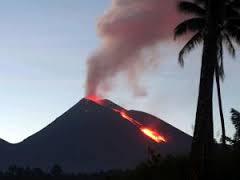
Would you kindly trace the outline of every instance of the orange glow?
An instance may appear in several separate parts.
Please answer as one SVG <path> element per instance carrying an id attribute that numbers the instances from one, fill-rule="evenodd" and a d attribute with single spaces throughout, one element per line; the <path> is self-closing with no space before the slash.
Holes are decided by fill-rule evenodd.
<path id="1" fill-rule="evenodd" d="M 138 127 L 142 126 L 142 124 L 141 124 L 137 121 L 132 118 L 124 111 L 120 111 L 120 115 L 125 119 L 129 121 L 133 124 Z"/>
<path id="2" fill-rule="evenodd" d="M 162 142 L 166 142 L 166 139 L 157 132 L 150 129 L 143 127 L 145 128 L 141 128 L 141 131 L 146 135 L 153 140 L 158 143 Z"/>
<path id="3" fill-rule="evenodd" d="M 166 142 L 167 142 L 165 138 L 158 133 L 158 132 L 153 130 L 146 127 L 138 121 L 134 119 L 130 116 L 128 114 L 126 110 L 112 109 L 114 111 L 120 114 L 120 115 L 123 119 L 127 120 L 137 127 L 142 133 L 157 143 Z M 90 100 L 102 106 L 104 106 L 104 102 L 103 101 L 100 97 L 94 96 L 89 96 L 85 98 L 89 100 Z"/>
<path id="4" fill-rule="evenodd" d="M 99 97 L 92 95 L 89 96 L 85 98 L 89 100 L 90 100 L 100 105 L 103 105 L 102 99 Z"/>

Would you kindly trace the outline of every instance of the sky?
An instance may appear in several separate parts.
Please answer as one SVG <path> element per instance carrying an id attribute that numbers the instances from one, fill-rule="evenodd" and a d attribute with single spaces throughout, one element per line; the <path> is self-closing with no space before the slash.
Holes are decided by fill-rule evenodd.
<path id="1" fill-rule="evenodd" d="M 86 63 L 88 58 L 101 43 L 96 31 L 97 22 L 111 4 L 111 0 L 90 0 L 86 1 L 74 0 L 7 0 L 0 0 L 0 82 L 1 86 L 0 93 L 0 138 L 13 143 L 18 143 L 46 126 L 84 97 L 87 68 Z M 141 110 L 155 115 L 187 133 L 192 135 L 196 108 L 200 70 L 201 54 L 201 47 L 187 56 L 185 65 L 182 69 L 177 62 L 177 54 L 183 44 L 170 39 L 159 43 L 158 50 L 162 59 L 160 66 L 144 74 L 140 82 L 148 90 L 148 96 L 135 98 L 130 92 L 120 75 L 115 82 L 116 88 L 106 97 L 127 108 Z M 232 136 L 234 130 L 230 120 L 230 108 L 240 109 L 240 86 L 238 78 L 240 74 L 240 50 L 235 60 L 226 55 L 225 60 L 226 76 L 223 86 L 223 98 L 224 110 L 227 127 L 227 135 Z M 214 114 L 215 134 L 216 138 L 220 138 L 220 121 L 217 108 L 216 96 L 214 96 Z"/>

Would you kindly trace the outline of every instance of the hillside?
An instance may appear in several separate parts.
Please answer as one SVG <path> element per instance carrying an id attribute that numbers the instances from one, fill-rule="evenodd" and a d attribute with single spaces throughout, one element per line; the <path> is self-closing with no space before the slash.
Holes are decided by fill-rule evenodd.
<path id="1" fill-rule="evenodd" d="M 20 166 L 41 167 L 39 168 L 47 169 L 56 164 L 62 165 L 63 169 L 69 172 L 92 172 L 104 170 L 133 168 L 139 163 L 148 158 L 148 147 L 152 148 L 163 155 L 172 154 L 185 154 L 189 152 L 191 141 L 191 137 L 172 126 L 157 118 L 142 112 L 134 111 L 129 111 L 129 114 L 143 123 L 159 130 L 169 140 L 165 143 L 155 143 L 130 123 L 124 119 L 117 113 L 110 108 L 101 106 L 87 99 L 83 99 L 42 130 L 18 144 L 9 146 L 0 142 L 0 146 L 8 147 L 8 151 L 0 151 L 0 168 L 4 169 L 13 164 Z M 109 101 L 109 106 L 121 107 Z"/>

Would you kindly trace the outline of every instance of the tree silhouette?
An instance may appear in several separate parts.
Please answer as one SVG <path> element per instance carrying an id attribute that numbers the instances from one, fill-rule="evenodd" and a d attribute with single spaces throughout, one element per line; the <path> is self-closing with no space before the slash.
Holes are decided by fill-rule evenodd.
<path id="1" fill-rule="evenodd" d="M 63 172 L 62 168 L 60 168 L 62 167 L 58 165 L 54 165 L 50 171 L 51 175 L 54 176 L 61 176 Z"/>
<path id="2" fill-rule="evenodd" d="M 215 73 L 216 80 L 219 104 L 223 138 L 223 144 L 225 144 L 225 128 L 222 109 L 221 94 L 219 77 L 223 79 L 224 75 L 223 58 L 223 44 L 226 45 L 229 52 L 232 56 L 235 56 L 235 49 L 232 42 L 233 39 L 239 46 L 240 42 L 240 32 L 239 28 L 240 16 L 237 10 L 240 6 L 238 1 L 234 0 L 195 0 L 195 2 L 181 1 L 178 6 L 180 11 L 193 15 L 193 17 L 184 21 L 177 26 L 175 30 L 175 38 L 183 35 L 189 32 L 195 33 L 179 53 L 179 63 L 184 66 L 184 56 L 201 43 L 203 43 L 203 50 L 201 74 L 200 81 L 198 103 L 196 117 L 194 134 L 191 154 L 195 173 L 198 175 L 201 174 L 206 174 L 207 168 L 206 160 L 211 158 L 213 131 L 212 101 L 213 85 L 213 78 Z"/>
<path id="3" fill-rule="evenodd" d="M 221 32 L 218 38 L 218 53 L 217 51 L 218 59 L 218 63 L 215 69 L 215 75 L 218 95 L 219 107 L 221 122 L 222 130 L 222 134 L 223 144 L 225 144 L 225 137 L 226 139 L 225 130 L 224 119 L 222 107 L 221 93 L 220 82 L 220 77 L 223 81 L 224 77 L 223 54 L 223 45 L 226 45 L 228 51 L 232 57 L 235 57 L 235 49 L 232 40 L 233 40 L 238 44 L 240 44 L 240 35 L 232 32 L 238 31 L 239 33 L 240 31 L 238 28 L 240 20 L 239 18 L 240 14 L 237 12 L 238 7 L 234 7 L 237 2 L 228 0 L 225 7 L 227 9 L 221 12 L 225 14 L 222 21 Z M 184 56 L 188 53 L 199 44 L 203 42 L 204 36 L 204 32 L 206 29 L 206 14 L 207 10 L 206 9 L 207 1 L 202 0 L 202 1 L 199 0 L 198 3 L 194 3 L 183 1 L 179 3 L 179 9 L 186 13 L 190 13 L 197 16 L 191 19 L 185 21 L 178 25 L 175 30 L 175 38 L 181 36 L 189 31 L 191 32 L 195 32 L 199 33 L 199 37 L 195 39 L 194 36 L 183 48 L 179 54 L 179 61 L 182 66 L 184 62 Z"/>
<path id="4" fill-rule="evenodd" d="M 231 118 L 232 122 L 235 127 L 236 131 L 234 138 L 235 141 L 239 141 L 240 139 L 240 112 L 236 111 L 238 110 L 232 109 L 231 112 L 232 116 Z"/>

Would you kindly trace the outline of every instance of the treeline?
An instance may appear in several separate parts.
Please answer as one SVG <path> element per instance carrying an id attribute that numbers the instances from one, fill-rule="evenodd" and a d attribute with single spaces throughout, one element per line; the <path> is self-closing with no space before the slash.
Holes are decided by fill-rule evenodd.
<path id="1" fill-rule="evenodd" d="M 31 180 L 35 179 L 40 180 L 96 180 L 112 180 L 110 179 L 119 180 L 130 180 L 139 179 L 137 180 L 166 179 L 171 180 L 178 179 L 186 179 L 188 172 L 188 159 L 185 157 L 175 157 L 169 156 L 164 158 L 159 155 L 157 155 L 152 151 L 152 157 L 148 161 L 143 163 L 138 166 L 133 170 L 113 170 L 105 172 L 100 172 L 91 174 L 73 173 L 66 173 L 62 170 L 61 166 L 57 165 L 53 166 L 49 172 L 45 172 L 39 168 L 23 168 L 15 166 L 11 166 L 4 172 L 0 172 L 0 180 Z"/>
<path id="2" fill-rule="evenodd" d="M 175 157 L 171 156 L 163 157 L 151 151 L 151 158 L 147 161 L 141 164 L 132 170 L 113 170 L 105 172 L 100 172 L 91 174 L 73 173 L 66 173 L 62 170 L 61 166 L 57 165 L 53 166 L 49 172 L 46 172 L 38 168 L 24 168 L 13 166 L 9 167 L 5 172 L 0 172 L 0 180 L 54 180 L 155 180 L 159 179 L 164 180 L 185 180 L 189 179 L 190 167 L 190 161 L 188 157 Z M 239 168 L 240 156 L 240 149 L 238 145 L 229 145 L 227 149 L 223 150 L 221 145 L 216 145 L 218 151 L 216 152 L 215 163 L 215 179 L 222 180 L 230 179 L 231 180 L 239 180 L 240 178 Z"/>

